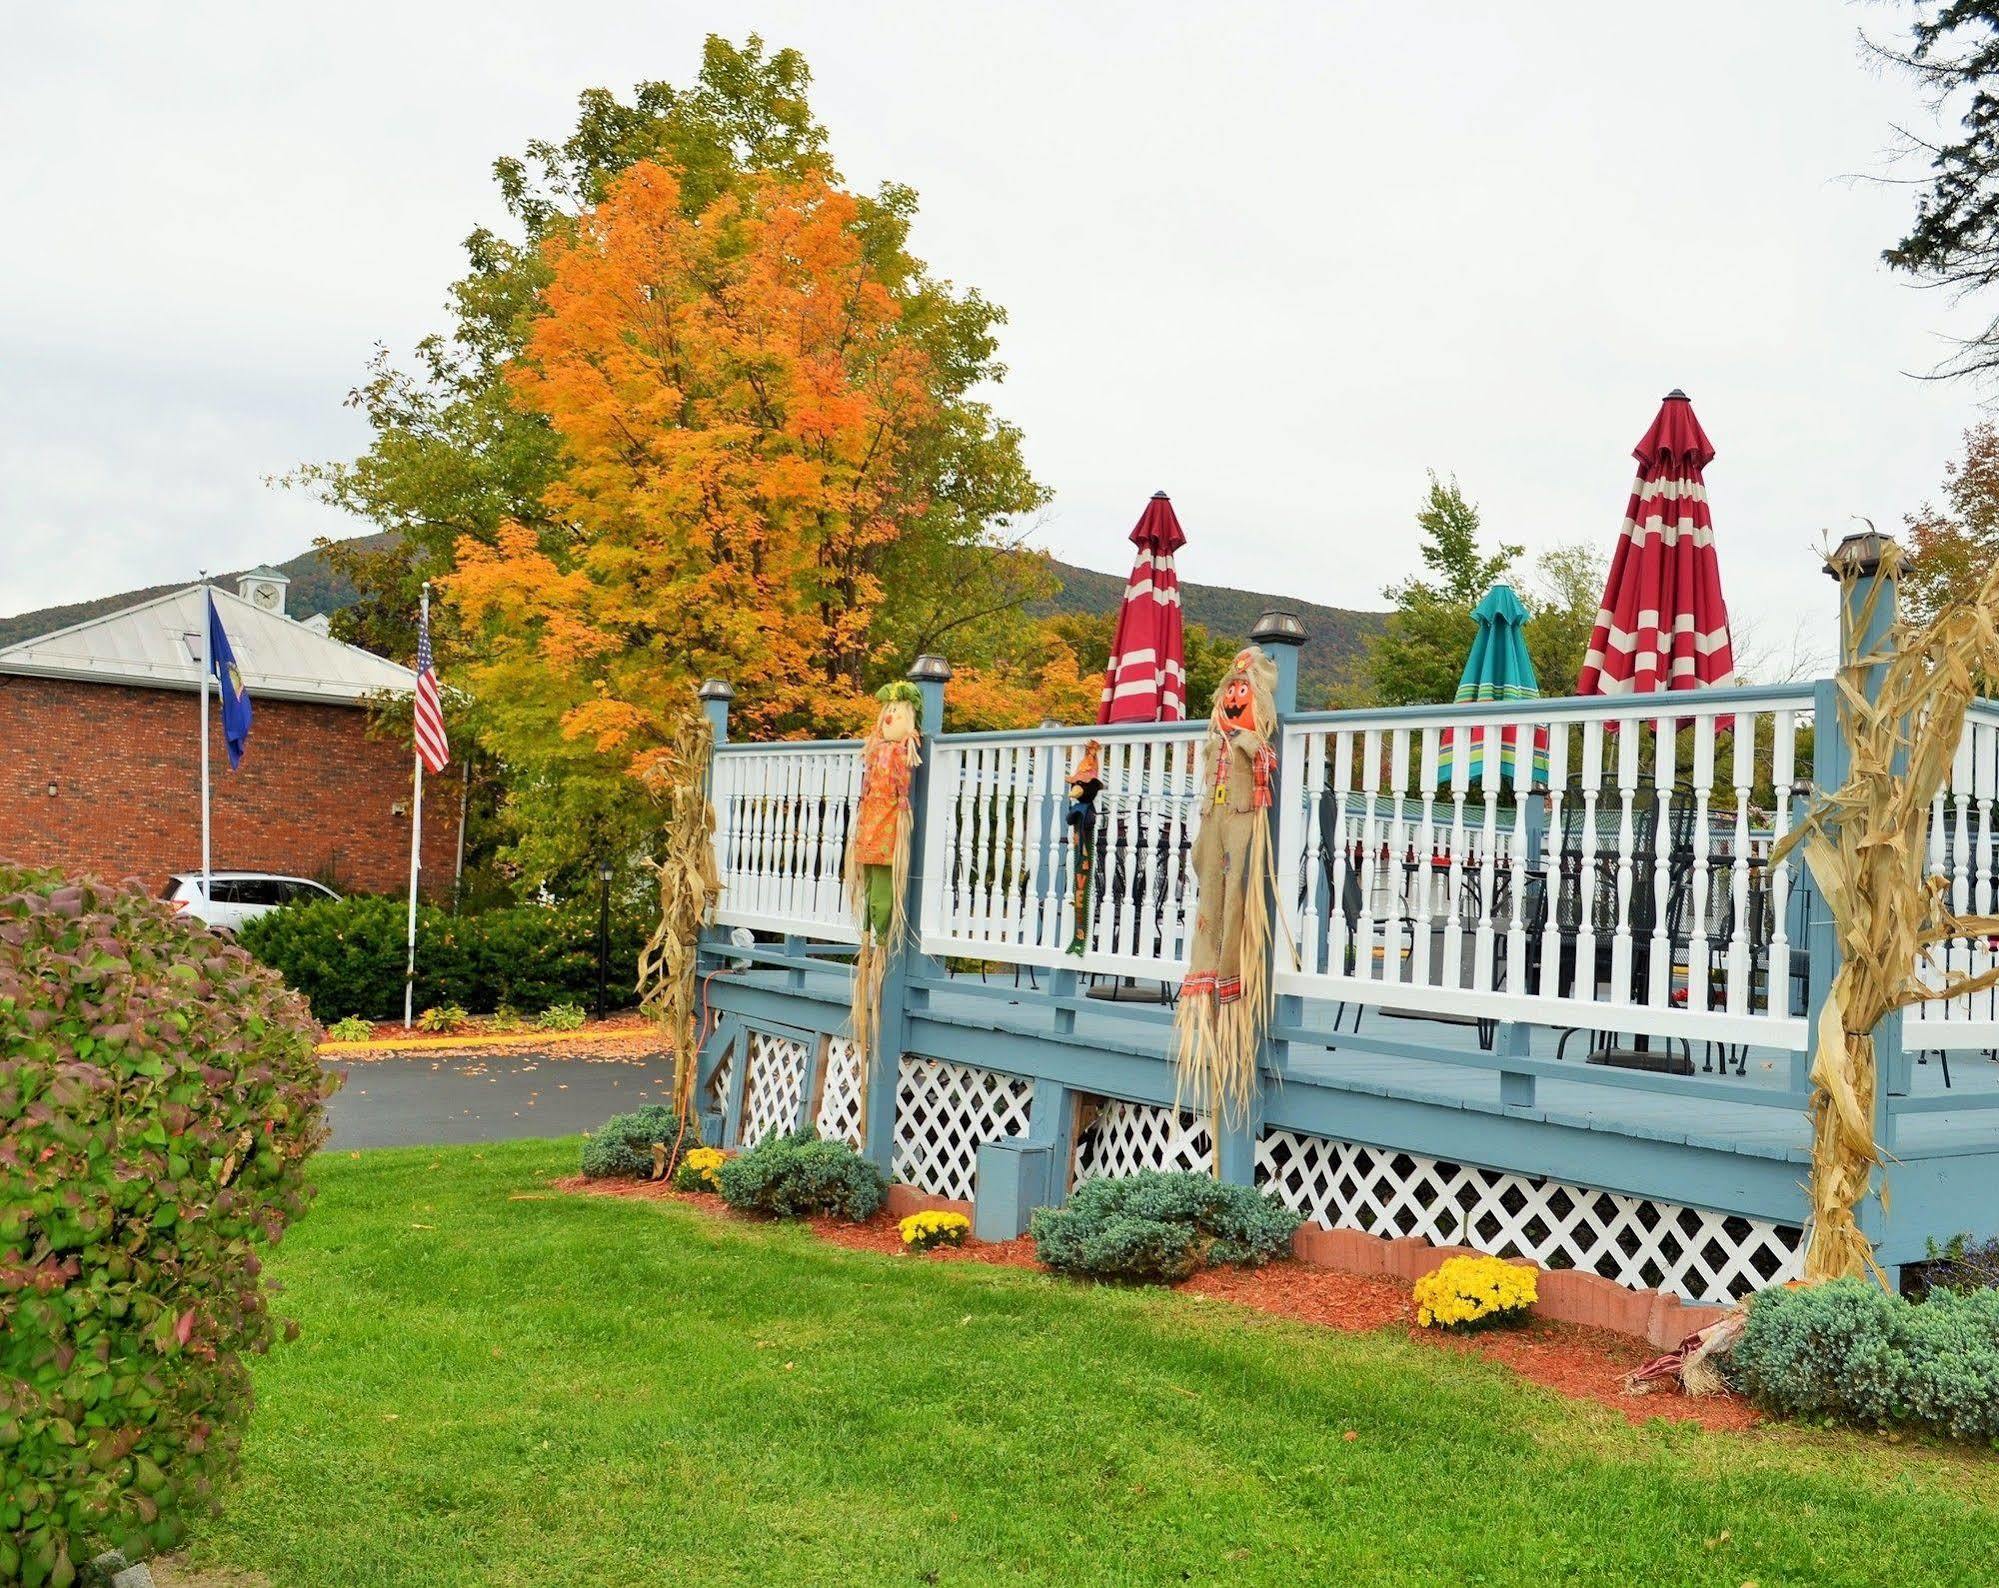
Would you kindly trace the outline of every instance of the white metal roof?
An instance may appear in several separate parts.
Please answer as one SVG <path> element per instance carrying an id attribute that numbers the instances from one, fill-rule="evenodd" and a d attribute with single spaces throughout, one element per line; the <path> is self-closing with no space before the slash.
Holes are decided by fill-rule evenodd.
<path id="1" fill-rule="evenodd" d="M 0 673 L 193 691 L 199 688 L 203 621 L 202 586 L 194 585 L 131 607 L 0 649 Z M 354 703 L 377 691 L 409 691 L 415 682 L 413 671 L 284 616 L 267 612 L 226 589 L 210 589 L 251 698 Z"/>

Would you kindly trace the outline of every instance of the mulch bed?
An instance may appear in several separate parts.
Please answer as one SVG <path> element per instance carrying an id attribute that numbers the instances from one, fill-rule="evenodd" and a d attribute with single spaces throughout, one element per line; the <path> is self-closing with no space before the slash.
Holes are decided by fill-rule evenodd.
<path id="1" fill-rule="evenodd" d="M 1564 1396 L 1595 1401 L 1639 1424 L 1653 1418 L 1695 1423 L 1708 1430 L 1743 1430 L 1763 1421 L 1760 1412 L 1729 1395 L 1694 1399 L 1666 1389 L 1636 1396 L 1622 1389 L 1623 1376 L 1657 1354 L 1646 1342 L 1608 1331 L 1533 1316 L 1519 1325 L 1459 1334 L 1417 1327 L 1407 1289 L 1386 1277 L 1351 1274 L 1288 1260 L 1253 1269 L 1211 1267 L 1176 1287 L 1182 1292 L 1348 1333 L 1397 1328 L 1415 1342 L 1442 1350 L 1481 1356 Z M 995 1244 L 968 1239 L 965 1246 L 912 1254 L 904 1249 L 894 1220 L 885 1210 L 861 1225 L 823 1216 L 807 1220 L 814 1234 L 838 1246 L 919 1261 L 971 1261 L 1045 1270 L 1027 1236 Z M 674 1200 L 718 1217 L 753 1223 L 712 1193 L 681 1193 L 664 1183 L 591 1181 L 573 1175 L 550 1182 L 555 1191 L 650 1200 Z"/>

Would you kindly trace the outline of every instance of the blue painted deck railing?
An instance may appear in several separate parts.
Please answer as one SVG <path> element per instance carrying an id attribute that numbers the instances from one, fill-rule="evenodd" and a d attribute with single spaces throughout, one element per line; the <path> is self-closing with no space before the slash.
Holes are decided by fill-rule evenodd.
<path id="1" fill-rule="evenodd" d="M 1272 646 L 1281 664 L 1275 1009 L 1260 1116 L 1221 1139 L 1172 1108 L 1167 1000 L 1184 972 L 1197 886 L 1187 855 L 1199 821 L 1200 723 L 946 733 L 940 663 L 918 665 L 926 705 L 910 910 L 914 942 L 885 989 L 886 1041 L 859 1118 L 857 1060 L 844 1042 L 845 948 L 855 940 L 840 881 L 861 773 L 858 742 L 728 744 L 725 691 L 711 689 L 721 926 L 764 939 L 715 951 L 714 1006 L 725 1015 L 703 1077 L 737 1140 L 797 1120 L 829 1126 L 920 1181 L 933 1148 L 956 1165 L 928 1186 L 968 1195 L 973 1136 L 996 1129 L 1060 1141 L 1061 1177 L 1215 1156 L 1231 1177 L 1276 1182 L 1289 1162 L 1323 1159 L 1295 1198 L 1324 1220 L 1474 1238 L 1472 1215 L 1436 1222 L 1436 1175 L 1487 1176 L 1478 1195 L 1521 1226 L 1514 1248 L 1573 1262 L 1584 1249 L 1547 1235 L 1565 1197 L 1609 1195 L 1778 1232 L 1802 1217 L 1809 1035 L 1835 960 L 1831 928 L 1796 860 L 1773 866 L 1769 853 L 1797 819 L 1812 769 L 1842 764 L 1826 683 L 1677 693 L 1665 719 L 1629 697 L 1319 713 L 1294 711 L 1295 652 Z M 1948 1223 L 1951 1198 L 1999 1181 L 1999 1086 L 1984 1051 L 1999 1047 L 1999 1007 L 1991 995 L 1924 1006 L 1882 1032 L 1879 1128 L 1911 1217 L 1869 1216 L 1888 1259 L 1905 1260 Z M 1979 705 L 1931 819 L 1929 859 L 1963 909 L 1999 901 L 1999 707 Z M 1103 741 L 1095 898 L 1082 955 L 1068 954 L 1075 914 L 1064 783 L 1087 739 Z M 1634 1240 L 1654 1273 L 1694 1232 L 1604 1235 L 1604 1215 L 1590 1223 L 1598 1268 L 1625 1277 Z M 1328 1191 L 1339 1154 L 1386 1154 L 1398 1166 L 1364 1213 Z M 946 1100 L 912 1093 L 911 1059 L 955 1068 Z M 1929 975 L 1993 964 L 1994 943 L 1956 943 Z M 1681 1292 L 1771 1277 L 1717 1260 Z M 1915 1157 L 1951 1170 L 1916 1174 Z"/>

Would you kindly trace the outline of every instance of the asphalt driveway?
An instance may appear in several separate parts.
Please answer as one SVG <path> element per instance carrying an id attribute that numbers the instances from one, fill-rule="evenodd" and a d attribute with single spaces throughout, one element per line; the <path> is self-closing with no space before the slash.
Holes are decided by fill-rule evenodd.
<path id="1" fill-rule="evenodd" d="M 565 1055 L 558 1049 L 542 1052 L 512 1049 L 497 1053 L 421 1054 L 322 1061 L 327 1069 L 346 1071 L 347 1082 L 328 1103 L 332 1132 L 329 1148 L 358 1149 L 384 1146 L 474 1143 L 576 1134 L 595 1127 L 612 1114 L 651 1102 L 671 1102 L 672 1064 L 665 1055 Z"/>

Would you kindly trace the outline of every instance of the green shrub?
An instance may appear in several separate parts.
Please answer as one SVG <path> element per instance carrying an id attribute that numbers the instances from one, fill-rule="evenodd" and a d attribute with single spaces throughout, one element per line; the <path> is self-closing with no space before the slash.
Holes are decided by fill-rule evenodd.
<path id="1" fill-rule="evenodd" d="M 654 1168 L 652 1145 L 662 1143 L 671 1151 L 677 1141 L 684 1147 L 699 1144 L 699 1123 L 689 1120 L 683 1133 L 679 1115 L 668 1105 L 649 1104 L 627 1113 L 615 1115 L 586 1137 L 581 1156 L 581 1173 L 587 1178 L 649 1178 Z"/>
<path id="2" fill-rule="evenodd" d="M 843 1142 L 817 1139 L 808 1129 L 794 1135 L 769 1137 L 752 1149 L 726 1162 L 717 1170 L 721 1194 L 733 1209 L 778 1218 L 795 1218 L 817 1213 L 835 1214 L 860 1223 L 873 1215 L 886 1199 L 886 1181 L 878 1169 Z"/>
<path id="3" fill-rule="evenodd" d="M 429 1033 L 448 1033 L 465 1024 L 469 1018 L 468 1012 L 461 1006 L 454 1003 L 424 1008 L 417 1017 L 416 1024 L 422 1030 Z"/>
<path id="4" fill-rule="evenodd" d="M 372 1037 L 374 1028 L 371 1022 L 351 1014 L 336 1021 L 326 1028 L 329 1040 L 347 1042 L 366 1041 Z"/>
<path id="5" fill-rule="evenodd" d="M 574 1030 L 582 1027 L 587 1019 L 582 1007 L 572 1002 L 554 1004 L 536 1017 L 534 1023 L 538 1028 L 546 1030 Z"/>
<path id="6" fill-rule="evenodd" d="M 1765 1290 L 1754 1299 L 1743 1336 L 1727 1360 L 1732 1379 L 1757 1405 L 1787 1416 L 1881 1427 L 1910 1427 L 1975 1442 L 1999 1440 L 1999 1290 L 1934 1291 L 1922 1302 L 1910 1302 L 1861 1279 L 1844 1279 L 1814 1286 Z"/>
<path id="7" fill-rule="evenodd" d="M 233 1471 L 253 1392 L 242 1354 L 266 1350 L 275 1332 L 254 1248 L 278 1237 L 309 1201 L 304 1162 L 324 1137 L 322 1099 L 333 1088 L 314 1058 L 315 1028 L 302 1002 L 245 953 L 135 892 L 0 865 L 0 1582 L 62 1583 L 105 1547 L 139 1558 L 178 1545 Z"/>
<path id="8" fill-rule="evenodd" d="M 415 1007 L 452 1004 L 483 1015 L 505 1007 L 538 1010 L 565 1003 L 588 1006 L 596 990 L 598 910 L 592 901 L 574 900 L 557 906 L 523 905 L 458 916 L 429 905 L 419 907 Z M 407 900 L 357 896 L 288 906 L 246 923 L 238 937 L 244 947 L 304 995 L 322 1020 L 352 1014 L 383 1020 L 401 1015 L 404 1000 Z M 654 922 L 639 908 L 613 910 L 608 947 L 608 988 L 622 1007 L 634 1004 L 637 958 Z"/>
<path id="9" fill-rule="evenodd" d="M 1221 1184 L 1204 1174 L 1145 1171 L 1127 1178 L 1090 1180 L 1078 1187 L 1065 1207 L 1036 1209 L 1029 1226 L 1040 1259 L 1059 1271 L 1133 1283 L 1169 1283 L 1183 1280 L 1204 1265 L 1230 1264 L 1257 1266 L 1285 1253 L 1300 1218 L 1273 1199 L 1245 1186 Z"/>
<path id="10" fill-rule="evenodd" d="M 1913 1299 L 1921 1299 L 1934 1290 L 1947 1289 L 1960 1291 L 1999 1286 L 1999 1237 L 1973 1238 L 1967 1233 L 1959 1233 L 1940 1245 L 1933 1240 L 1928 1241 L 1926 1260 L 1904 1267 L 1905 1291 Z"/>

